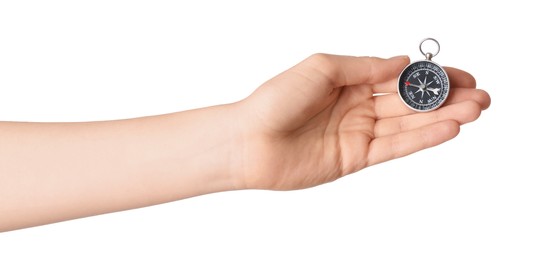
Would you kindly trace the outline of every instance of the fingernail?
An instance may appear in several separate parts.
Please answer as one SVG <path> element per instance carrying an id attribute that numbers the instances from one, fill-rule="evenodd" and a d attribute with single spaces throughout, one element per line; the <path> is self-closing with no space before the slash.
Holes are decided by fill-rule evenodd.
<path id="1" fill-rule="evenodd" d="M 408 56 L 406 55 L 402 55 L 398 56 L 395 56 L 388 59 L 392 60 L 396 59 L 394 60 L 401 59 L 408 59 Z"/>

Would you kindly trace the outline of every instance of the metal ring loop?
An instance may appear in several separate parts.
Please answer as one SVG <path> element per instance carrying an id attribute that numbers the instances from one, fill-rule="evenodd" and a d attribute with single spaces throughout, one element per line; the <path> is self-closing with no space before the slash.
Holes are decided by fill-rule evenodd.
<path id="1" fill-rule="evenodd" d="M 427 57 L 428 55 L 426 54 L 431 54 L 431 56 L 430 58 L 434 57 L 439 53 L 440 49 L 440 45 L 438 41 L 432 38 L 426 38 L 420 42 L 419 47 L 420 51 L 423 55 Z M 431 53 L 429 52 L 425 53 L 422 48 L 423 43 L 427 41 L 430 40 L 436 43 L 437 47 L 437 51 L 435 53 Z"/>

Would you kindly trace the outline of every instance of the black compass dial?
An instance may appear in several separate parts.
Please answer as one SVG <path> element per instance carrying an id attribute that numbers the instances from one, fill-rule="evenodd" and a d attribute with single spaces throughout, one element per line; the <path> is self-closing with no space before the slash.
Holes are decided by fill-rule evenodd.
<path id="1" fill-rule="evenodd" d="M 405 68 L 401 74 L 398 81 L 398 93 L 405 104 L 410 108 L 416 111 L 423 112 L 431 111 L 438 108 L 444 103 L 448 96 L 450 87 L 448 76 L 442 67 L 435 63 L 429 60 L 425 60 L 412 63 Z"/>

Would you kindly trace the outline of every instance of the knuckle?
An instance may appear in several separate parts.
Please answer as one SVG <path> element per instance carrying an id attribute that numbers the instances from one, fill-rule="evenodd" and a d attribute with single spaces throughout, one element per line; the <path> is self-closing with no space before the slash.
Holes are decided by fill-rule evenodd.
<path id="1" fill-rule="evenodd" d="M 340 68 L 338 63 L 336 60 L 334 55 L 327 54 L 321 53 L 316 53 L 307 58 L 304 64 L 305 68 L 321 78 L 324 83 L 331 85 L 337 85 L 339 81 L 340 77 Z"/>
<path id="2" fill-rule="evenodd" d="M 317 54 L 312 54 L 307 60 L 311 65 L 321 70 L 327 71 L 331 71 L 335 66 L 335 64 L 334 60 L 331 55 L 322 53 L 315 53 Z"/>

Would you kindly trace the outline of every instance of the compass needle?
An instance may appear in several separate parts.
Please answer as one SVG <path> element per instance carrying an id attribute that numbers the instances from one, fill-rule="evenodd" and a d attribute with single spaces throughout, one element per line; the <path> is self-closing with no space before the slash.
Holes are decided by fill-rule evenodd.
<path id="1" fill-rule="evenodd" d="M 427 90 L 431 91 L 436 95 L 438 95 L 438 92 L 441 90 L 438 88 L 427 88 Z"/>

